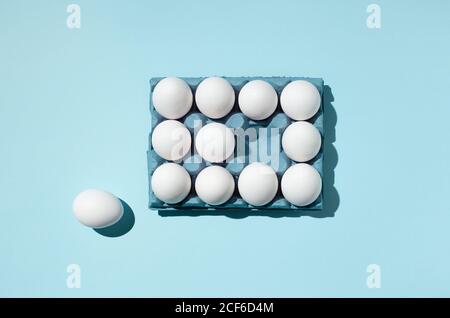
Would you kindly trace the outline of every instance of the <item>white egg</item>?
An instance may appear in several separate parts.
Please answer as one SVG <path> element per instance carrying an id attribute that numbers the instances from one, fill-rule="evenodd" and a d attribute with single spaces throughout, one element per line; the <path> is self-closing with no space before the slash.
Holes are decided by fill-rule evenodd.
<path id="1" fill-rule="evenodd" d="M 255 162 L 245 167 L 242 171 L 238 179 L 238 191 L 242 198 L 248 203 L 255 206 L 262 206 L 272 201 L 276 194 L 278 189 L 278 179 L 274 170 L 269 166 L 259 162 Z"/>
<path id="2" fill-rule="evenodd" d="M 234 191 L 235 187 L 235 183 L 233 177 L 230 172 L 224 168 L 220 166 L 209 166 L 201 171 L 198 175 L 195 182 L 195 189 L 197 194 L 201 200 L 211 205 L 219 205 L 224 203 L 230 199 Z"/>
<path id="3" fill-rule="evenodd" d="M 202 158 L 210 162 L 217 163 L 222 162 L 229 158 L 233 154 L 235 146 L 235 138 L 232 130 L 223 124 L 219 123 L 210 123 L 201 128 L 198 132 L 195 138 L 195 146 L 197 151 Z"/>
<path id="4" fill-rule="evenodd" d="M 309 122 L 299 121 L 300 122 L 295 122 L 289 125 L 285 130 L 282 137 L 282 147 L 287 156 L 291 159 L 298 162 L 305 162 L 314 158 L 319 152 L 321 145 L 321 135 L 317 128 Z"/>
<path id="5" fill-rule="evenodd" d="M 304 80 L 297 80 L 288 84 L 283 90 L 280 97 L 280 103 L 282 108 L 286 115 L 295 120 L 306 120 L 314 116 L 320 108 L 321 101 L 321 97 L 319 92 L 315 86 L 309 82 Z"/>
<path id="6" fill-rule="evenodd" d="M 164 117 L 168 119 L 178 119 L 184 116 L 191 109 L 193 101 L 193 95 L 190 87 L 184 80 L 174 77 L 168 77 L 159 81 L 154 88 L 152 95 L 152 102 L 157 112 Z"/>
<path id="7" fill-rule="evenodd" d="M 191 179 L 185 168 L 175 163 L 165 163 L 155 169 L 151 178 L 151 187 L 153 192 L 158 199 L 164 202 L 171 204 L 179 203 L 186 198 L 190 191 L 191 187 Z"/>
<path id="8" fill-rule="evenodd" d="M 278 103 L 278 97 L 274 88 L 268 82 L 261 80 L 253 80 L 244 85 L 239 94 L 238 101 L 240 109 L 246 116 L 254 120 L 262 120 L 267 118 L 272 115 L 276 108 Z"/>
<path id="9" fill-rule="evenodd" d="M 197 106 L 202 113 L 208 117 L 215 119 L 221 118 L 228 114 L 233 108 L 235 100 L 235 93 L 229 82 L 223 78 L 219 77 L 210 77 L 203 80 L 198 86 L 195 94 L 195 98 Z"/>
<path id="10" fill-rule="evenodd" d="M 78 221 L 87 226 L 93 228 L 102 228 L 110 226 L 114 224 L 120 220 L 124 212 L 123 207 L 119 199 L 112 194 L 103 190 L 93 189 L 88 189 L 78 194 L 73 202 L 73 211 Z"/>
<path id="11" fill-rule="evenodd" d="M 281 188 L 283 196 L 291 203 L 297 206 L 305 206 L 314 202 L 320 195 L 322 188 L 322 181 L 320 175 L 315 168 L 310 165 L 304 163 L 300 163 L 294 165 L 287 169 L 282 178 L 281 183 Z"/>
<path id="12" fill-rule="evenodd" d="M 152 134 L 152 146 L 157 154 L 164 159 L 174 161 L 181 159 L 188 153 L 191 147 L 191 136 L 189 130 L 181 122 L 174 120 L 165 120 L 155 127 Z"/>

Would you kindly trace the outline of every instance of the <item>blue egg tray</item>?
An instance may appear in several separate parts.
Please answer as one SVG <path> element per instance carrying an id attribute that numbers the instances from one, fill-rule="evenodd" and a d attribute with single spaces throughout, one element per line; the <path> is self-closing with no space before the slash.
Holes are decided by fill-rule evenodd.
<path id="1" fill-rule="evenodd" d="M 277 195 L 270 203 L 264 206 L 253 206 L 247 203 L 241 198 L 237 189 L 237 179 L 243 168 L 251 162 L 258 161 L 271 165 L 275 170 L 280 181 L 283 174 L 290 166 L 296 163 L 288 158 L 283 151 L 281 145 L 281 137 L 285 128 L 293 122 L 282 110 L 279 102 L 276 110 L 273 115 L 263 121 L 254 121 L 245 116 L 238 107 L 238 95 L 240 90 L 247 82 L 257 79 L 265 80 L 273 86 L 279 97 L 284 87 L 293 80 L 306 80 L 316 86 L 322 98 L 322 102 L 319 110 L 315 116 L 309 120 L 320 132 L 323 140 L 324 133 L 323 124 L 323 95 L 324 87 L 322 78 L 288 77 L 222 77 L 230 82 L 235 92 L 235 104 L 232 110 L 226 117 L 219 119 L 211 119 L 202 114 L 198 109 L 194 99 L 192 108 L 184 117 L 179 119 L 191 132 L 192 142 L 190 154 L 178 162 L 187 170 L 191 177 L 192 185 L 191 190 L 186 199 L 177 204 L 168 204 L 156 198 L 151 189 L 151 176 L 156 168 L 167 161 L 156 154 L 151 145 L 151 134 L 155 126 L 165 120 L 155 109 L 152 103 L 151 95 L 157 83 L 164 78 L 158 77 L 150 79 L 150 101 L 151 129 L 149 137 L 149 149 L 147 153 L 149 185 L 149 208 L 159 210 L 220 210 L 224 209 L 231 210 L 265 211 L 288 210 L 322 210 L 322 192 L 315 202 L 307 206 L 298 207 L 288 202 L 282 195 L 280 183 Z M 217 206 L 206 204 L 196 195 L 194 186 L 196 177 L 202 169 L 213 164 L 204 160 L 196 153 L 194 145 L 194 132 L 198 131 L 198 124 L 205 125 L 214 122 L 220 122 L 231 128 L 244 130 L 250 127 L 256 128 L 256 135 L 245 136 L 245 142 L 236 142 L 236 148 L 242 145 L 245 149 L 245 155 L 232 161 L 219 164 L 227 169 L 235 179 L 236 188 L 232 198 L 224 204 Z M 307 163 L 315 167 L 323 179 L 323 148 L 321 148 L 317 156 Z M 194 98 L 197 87 L 205 77 L 196 78 L 182 78 L 191 87 Z M 278 147 L 271 148 L 272 140 L 278 139 Z M 271 158 L 272 151 L 278 154 Z M 235 149 L 234 155 L 235 157 L 238 149 Z M 267 155 L 261 156 L 260 152 Z"/>

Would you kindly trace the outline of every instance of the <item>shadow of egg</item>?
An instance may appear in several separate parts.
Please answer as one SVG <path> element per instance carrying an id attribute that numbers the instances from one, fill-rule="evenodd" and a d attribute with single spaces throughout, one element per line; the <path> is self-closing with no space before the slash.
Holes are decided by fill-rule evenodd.
<path id="1" fill-rule="evenodd" d="M 135 221 L 135 216 L 131 208 L 126 202 L 121 199 L 119 199 L 124 209 L 123 214 L 120 220 L 114 224 L 110 226 L 103 228 L 98 229 L 94 229 L 94 231 L 103 236 L 108 237 L 119 237 L 124 235 L 130 231 L 134 227 Z"/>

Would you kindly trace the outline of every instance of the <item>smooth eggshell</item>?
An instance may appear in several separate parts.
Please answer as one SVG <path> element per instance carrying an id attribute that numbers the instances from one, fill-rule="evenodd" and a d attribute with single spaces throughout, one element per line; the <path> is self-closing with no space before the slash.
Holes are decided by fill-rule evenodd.
<path id="1" fill-rule="evenodd" d="M 304 163 L 300 163 L 294 165 L 287 169 L 282 178 L 281 183 L 281 188 L 283 196 L 291 203 L 297 206 L 305 206 L 314 202 L 320 195 L 322 187 L 322 181 L 320 175 L 315 168 L 310 165 Z"/>
<path id="2" fill-rule="evenodd" d="M 223 78 L 219 77 L 209 77 L 202 81 L 197 88 L 195 95 L 196 104 L 200 111 L 209 118 L 216 119 L 221 118 L 228 114 L 233 108 L 235 100 L 235 93 L 229 82 Z"/>
<path id="3" fill-rule="evenodd" d="M 314 116 L 320 108 L 321 98 L 319 91 L 314 85 L 307 81 L 303 80 L 297 80 L 288 84 L 283 90 L 280 96 L 280 102 L 282 109 L 291 119 L 298 120 L 307 120 Z"/>
<path id="4" fill-rule="evenodd" d="M 103 190 L 93 189 L 88 189 L 78 194 L 73 202 L 73 212 L 78 221 L 87 226 L 93 228 L 102 228 L 110 226 L 120 220 L 123 214 L 123 207 L 119 199 L 112 194 Z"/>
<path id="5" fill-rule="evenodd" d="M 287 156 L 291 159 L 298 162 L 305 162 L 314 158 L 320 150 L 321 144 L 321 137 L 320 133 L 316 127 L 310 123 L 305 121 L 298 121 L 300 122 L 295 122 L 289 125 L 285 130 L 282 137 L 282 147 Z"/>
<path id="6" fill-rule="evenodd" d="M 235 183 L 233 178 L 231 174 L 224 168 L 220 166 L 210 166 L 202 170 L 198 175 L 195 182 L 195 188 L 196 192 L 200 199 L 207 203 L 211 205 L 219 205 L 224 203 L 229 200 L 233 193 L 235 188 Z"/>
<path id="7" fill-rule="evenodd" d="M 269 166 L 259 162 L 255 162 L 245 167 L 239 176 L 238 181 L 238 188 L 240 196 L 248 203 L 255 206 L 262 206 L 272 201 L 276 194 L 278 189 L 278 179 L 274 170 Z"/>
<path id="8" fill-rule="evenodd" d="M 229 158 L 233 154 L 235 146 L 235 138 L 232 130 L 223 124 L 219 123 L 210 123 L 201 128 L 197 133 L 195 140 L 195 146 L 197 151 L 202 158 L 210 162 L 217 163 L 222 162 Z"/>
<path id="9" fill-rule="evenodd" d="M 175 163 L 165 163 L 155 169 L 155 170 L 151 178 L 151 187 L 153 192 L 158 199 L 169 204 L 175 204 L 180 202 L 187 197 L 191 188 L 191 179 L 185 168 Z"/>
<path id="10" fill-rule="evenodd" d="M 154 88 L 152 95 L 152 102 L 157 112 L 162 116 L 168 119 L 179 119 L 188 113 L 192 106 L 193 100 L 193 95 L 190 87 L 184 80 L 174 77 L 168 77 L 159 81 Z"/>
<path id="11" fill-rule="evenodd" d="M 253 80 L 244 85 L 239 94 L 238 101 L 240 109 L 246 116 L 254 120 L 262 120 L 267 118 L 275 112 L 278 102 L 278 97 L 274 88 L 268 82 L 261 80 Z"/>
<path id="12" fill-rule="evenodd" d="M 164 159 L 174 161 L 179 160 L 185 156 L 189 151 L 191 147 L 191 136 L 189 131 L 181 122 L 174 120 L 165 120 L 157 125 L 154 129 L 152 135 L 152 146 L 157 154 Z"/>

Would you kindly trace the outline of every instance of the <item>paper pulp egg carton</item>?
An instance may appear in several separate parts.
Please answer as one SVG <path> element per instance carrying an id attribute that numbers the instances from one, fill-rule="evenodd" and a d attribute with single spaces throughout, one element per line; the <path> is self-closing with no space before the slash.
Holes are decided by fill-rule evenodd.
<path id="1" fill-rule="evenodd" d="M 316 86 L 321 96 L 321 105 L 317 113 L 307 121 L 313 124 L 319 131 L 322 137 L 322 146 L 317 156 L 306 163 L 312 165 L 319 173 L 323 179 L 323 138 L 324 134 L 323 121 L 323 96 L 324 86 L 322 78 L 288 77 L 224 77 L 232 86 L 235 92 L 235 104 L 231 112 L 222 119 L 211 119 L 202 114 L 199 110 L 194 99 L 192 108 L 185 116 L 179 119 L 190 131 L 192 139 L 191 151 L 184 159 L 177 162 L 187 170 L 191 177 L 192 184 L 190 193 L 182 202 L 175 204 L 168 204 L 156 198 L 150 187 L 152 174 L 157 167 L 168 161 L 160 157 L 153 149 L 150 141 L 152 132 L 156 125 L 165 120 L 155 109 L 150 95 L 151 128 L 149 142 L 149 148 L 147 152 L 149 185 L 149 208 L 157 210 L 172 210 L 177 209 L 200 210 L 242 210 L 255 211 L 298 210 L 322 210 L 322 192 L 315 202 L 307 206 L 299 207 L 288 202 L 282 195 L 280 183 L 283 173 L 292 165 L 297 163 L 290 159 L 284 154 L 281 144 L 281 136 L 284 131 L 294 120 L 290 119 L 281 109 L 279 98 L 282 90 L 289 82 L 297 80 L 305 80 Z M 250 140 L 246 137 L 244 157 L 235 158 L 239 142 L 236 142 L 236 147 L 233 156 L 223 164 L 217 164 L 224 167 L 231 173 L 235 180 L 235 191 L 230 200 L 219 206 L 210 205 L 202 201 L 196 194 L 194 185 L 196 177 L 202 169 L 213 164 L 204 160 L 196 153 L 194 143 L 195 139 L 194 132 L 198 132 L 199 128 L 193 127 L 200 122 L 204 125 L 214 122 L 222 123 L 231 128 L 240 128 L 245 129 L 249 127 L 259 128 L 267 128 L 267 134 L 265 139 L 267 143 L 265 153 L 271 154 L 271 128 L 277 128 L 278 133 L 274 133 L 274 138 L 278 138 L 278 149 L 272 150 L 280 152 L 276 164 L 270 161 L 271 155 L 256 159 L 275 168 L 279 182 L 278 192 L 274 199 L 265 206 L 253 206 L 244 201 L 240 196 L 237 187 L 239 175 L 243 168 L 254 161 L 254 153 L 248 151 L 254 146 L 259 149 L 258 140 Z M 258 79 L 263 80 L 271 84 L 277 92 L 278 98 L 278 105 L 275 113 L 265 120 L 255 121 L 248 118 L 240 110 L 238 104 L 238 96 L 241 89 L 247 82 Z M 190 87 L 194 96 L 198 86 L 205 77 L 185 78 L 181 77 Z M 164 77 L 157 77 L 150 80 L 151 95 L 155 86 Z"/>

